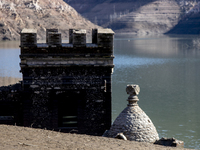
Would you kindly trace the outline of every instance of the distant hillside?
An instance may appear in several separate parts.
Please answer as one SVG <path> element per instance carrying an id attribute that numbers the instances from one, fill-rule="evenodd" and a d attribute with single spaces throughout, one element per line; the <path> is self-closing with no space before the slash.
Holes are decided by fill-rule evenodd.
<path id="1" fill-rule="evenodd" d="M 166 33 L 173 34 L 200 34 L 200 2 L 198 2 L 195 6 L 184 14 L 178 24 L 171 30 Z"/>
<path id="2" fill-rule="evenodd" d="M 133 0 L 76 0 L 64 0 L 73 7 L 80 13 L 85 17 L 94 23 L 95 23 L 104 27 L 108 27 L 112 28 L 115 32 L 130 32 L 138 34 L 146 34 L 165 33 L 173 29 L 185 15 L 187 13 L 192 9 L 198 4 L 199 0 Z"/>
<path id="3" fill-rule="evenodd" d="M 38 39 L 44 39 L 45 33 L 46 28 L 58 28 L 64 38 L 68 37 L 68 28 L 78 28 L 87 29 L 88 31 L 92 28 L 98 28 L 98 27 L 80 15 L 70 6 L 61 0 L 0 0 L 0 40 L 19 40 L 19 35 L 20 31 L 24 28 L 36 28 L 38 31 Z"/>

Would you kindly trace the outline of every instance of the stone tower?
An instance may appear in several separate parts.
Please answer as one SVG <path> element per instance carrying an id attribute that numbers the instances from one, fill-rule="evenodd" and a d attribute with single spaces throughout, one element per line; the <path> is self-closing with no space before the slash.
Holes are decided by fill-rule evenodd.
<path id="1" fill-rule="evenodd" d="M 138 97 L 136 96 L 138 95 L 140 91 L 140 87 L 137 85 L 127 85 L 126 92 L 131 95 L 128 98 L 129 103 L 128 105 L 120 114 L 116 119 L 110 129 L 108 133 L 109 138 L 110 137 L 114 137 L 119 133 L 123 133 L 126 138 L 131 141 L 148 142 L 154 142 L 159 139 L 159 137 L 155 127 L 150 119 L 142 109 L 138 106 L 137 101 L 139 101 Z"/>
<path id="2" fill-rule="evenodd" d="M 95 135 L 102 135 L 104 131 L 110 128 L 111 122 L 111 76 L 113 69 L 113 44 L 114 32 L 110 29 L 92 29 L 92 43 L 86 43 L 86 30 L 81 30 L 69 29 L 69 43 L 62 43 L 61 35 L 57 29 L 46 29 L 46 43 L 37 43 L 37 31 L 33 29 L 24 29 L 21 33 L 21 56 L 20 54 L 21 61 L 20 65 L 23 76 L 22 87 L 23 85 L 23 124 L 24 126 L 28 126 L 51 129 L 64 131 L 68 132 L 69 131 L 75 130 L 80 133 Z"/>

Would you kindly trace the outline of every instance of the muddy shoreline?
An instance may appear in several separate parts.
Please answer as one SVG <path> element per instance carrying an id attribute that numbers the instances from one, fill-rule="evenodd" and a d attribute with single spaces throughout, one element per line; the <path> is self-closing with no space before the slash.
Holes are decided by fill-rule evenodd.
<path id="1" fill-rule="evenodd" d="M 188 150 L 185 148 L 181 148 L 183 149 L 178 148 L 161 146 L 148 143 L 131 141 L 126 141 L 118 139 L 102 137 L 98 136 L 83 135 L 77 134 L 64 133 L 53 131 L 41 129 L 37 129 L 25 127 L 14 126 L 4 125 L 0 125 L 0 149 L 18 150 L 27 149 L 40 149 L 47 150 L 45 149 L 59 150 L 63 149 L 72 150 L 109 150 L 113 149 L 126 150 L 132 150 L 130 149 L 139 150 L 175 150 L 173 149 L 180 150 Z"/>
<path id="2" fill-rule="evenodd" d="M 19 81 L 23 80 L 21 78 L 7 77 L 0 77 L 0 87 L 3 86 L 7 86 L 13 84 L 19 83 Z"/>

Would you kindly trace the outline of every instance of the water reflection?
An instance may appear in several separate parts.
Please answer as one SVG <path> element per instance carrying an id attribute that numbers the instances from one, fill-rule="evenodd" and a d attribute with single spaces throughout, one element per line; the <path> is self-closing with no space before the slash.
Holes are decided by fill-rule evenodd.
<path id="1" fill-rule="evenodd" d="M 21 73 L 19 73 L 20 68 L 19 63 L 20 61 L 19 56 L 20 52 L 19 45 L 19 41 L 15 42 L 17 41 L 11 42 L 12 41 L 8 41 L 4 42 L 0 42 L 0 86 L 5 86 L 16 83 L 20 80 L 21 80 Z"/>
<path id="2" fill-rule="evenodd" d="M 134 68 L 142 66 L 146 65 L 145 66 L 158 64 L 162 64 L 168 62 L 166 61 L 170 61 L 169 59 L 157 58 L 141 58 L 133 57 L 125 55 L 117 55 L 116 53 L 115 57 L 118 58 L 114 60 L 116 61 L 114 61 L 115 67 L 120 68 L 125 66 L 126 67 L 136 67 Z"/>
<path id="3" fill-rule="evenodd" d="M 187 35 L 188 36 L 182 35 L 164 35 L 144 36 L 137 36 L 133 35 L 129 34 L 131 35 L 126 35 L 126 38 L 123 38 L 124 35 L 116 35 L 115 46 L 115 52 L 122 54 L 127 52 L 131 54 L 136 55 L 136 54 L 142 57 L 143 56 L 154 57 L 156 56 L 163 57 L 174 56 L 172 57 L 183 55 L 189 55 L 191 56 L 200 55 L 200 46 L 199 48 L 200 42 L 200 38 L 199 36 Z"/>
<path id="4" fill-rule="evenodd" d="M 21 78 L 21 73 L 19 73 L 20 67 L 19 65 L 20 59 L 19 57 L 20 51 L 19 49 L 4 49 L 0 48 L 0 77 L 12 77 Z"/>
<path id="5" fill-rule="evenodd" d="M 151 37 L 135 37 L 131 35 L 125 36 L 125 38 L 121 35 L 117 35 L 115 42 L 115 71 L 113 75 L 113 121 L 117 116 L 127 105 L 126 101 L 127 97 L 125 90 L 126 85 L 132 83 L 139 84 L 141 88 L 139 96 L 140 101 L 138 102 L 140 106 L 150 117 L 156 126 L 160 136 L 173 137 L 185 141 L 185 147 L 192 148 L 200 148 L 200 143 L 199 139 L 200 135 L 200 130 L 198 126 L 200 123 L 200 118 L 199 116 L 200 112 L 199 107 L 200 103 L 198 100 L 200 96 L 199 90 L 200 88 L 200 80 L 199 76 L 200 72 L 199 68 L 200 64 L 200 49 L 193 44 L 193 40 L 198 37 L 194 36 L 166 36 L 166 35 Z"/>

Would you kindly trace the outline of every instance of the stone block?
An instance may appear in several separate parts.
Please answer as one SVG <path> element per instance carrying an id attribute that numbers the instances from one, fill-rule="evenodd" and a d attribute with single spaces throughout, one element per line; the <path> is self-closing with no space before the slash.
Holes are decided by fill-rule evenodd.
<path id="1" fill-rule="evenodd" d="M 30 46 L 36 46 L 37 44 L 37 30 L 35 29 L 23 29 L 21 32 L 20 41 L 20 45 L 21 47 Z"/>
<path id="2" fill-rule="evenodd" d="M 80 29 L 82 30 L 76 30 L 72 29 L 74 30 L 69 30 L 70 38 L 69 39 L 70 43 L 72 43 L 74 47 L 86 47 L 86 30 Z"/>
<path id="3" fill-rule="evenodd" d="M 48 33 L 51 32 L 58 33 L 58 29 L 46 29 L 46 43 L 48 43 Z"/>
<path id="4" fill-rule="evenodd" d="M 158 140 L 153 144 L 156 144 L 166 146 L 176 147 L 180 148 L 184 148 L 184 142 L 176 139 L 174 138 L 168 138 L 162 137 L 162 138 Z"/>
<path id="5" fill-rule="evenodd" d="M 61 33 L 53 32 L 48 32 L 48 38 L 47 36 L 48 42 L 47 44 L 50 45 L 61 45 Z"/>
<path id="6" fill-rule="evenodd" d="M 108 48 L 113 47 L 114 32 L 110 29 L 98 29 L 97 34 L 97 43 L 99 47 L 105 47 L 103 48 L 110 47 Z"/>

